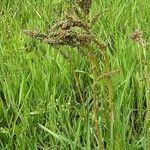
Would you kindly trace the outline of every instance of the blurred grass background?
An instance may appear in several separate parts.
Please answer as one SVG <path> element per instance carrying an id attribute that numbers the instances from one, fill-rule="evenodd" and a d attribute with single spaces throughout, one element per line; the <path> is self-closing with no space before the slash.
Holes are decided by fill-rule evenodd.
<path id="1" fill-rule="evenodd" d="M 89 69 L 86 59 L 77 52 L 76 49 L 71 49 L 67 47 L 63 48 L 71 54 L 75 65 L 77 74 L 80 81 L 88 114 L 88 121 L 83 116 L 83 109 L 75 84 L 70 66 L 54 48 L 27 37 L 22 32 L 23 29 L 38 29 L 44 33 L 57 21 L 63 18 L 63 13 L 68 9 L 68 2 L 64 0 L 2 0 L 0 2 L 0 98 L 0 149 L 35 150 L 67 149 L 78 150 L 82 149 L 89 150 L 94 150 L 98 149 L 96 144 L 95 137 L 96 137 L 92 122 L 93 118 L 91 104 L 92 95 L 91 90 L 91 81 Z M 147 42 L 149 42 L 150 20 L 150 4 L 148 0 L 100 0 L 93 1 L 92 9 L 90 14 L 91 18 L 96 12 L 101 11 L 103 12 L 101 17 L 93 29 L 99 38 L 109 43 L 109 53 L 112 69 L 120 69 L 120 73 L 113 76 L 113 86 L 115 111 L 115 124 L 114 128 L 115 132 L 114 143 L 115 150 L 148 150 L 146 143 L 147 141 L 144 121 L 146 112 L 145 87 L 143 80 L 143 64 L 141 56 L 142 49 L 129 38 L 130 34 L 136 29 L 140 29 L 144 32 L 144 36 Z M 107 113 L 107 108 L 105 105 L 106 92 L 103 86 L 103 82 L 100 82 L 101 87 L 99 93 L 98 101 L 102 102 L 104 111 Z M 105 135 L 106 125 L 103 119 L 102 127 L 105 143 L 107 143 L 109 148 L 109 135 Z M 108 118 L 100 113 L 99 117 Z"/>

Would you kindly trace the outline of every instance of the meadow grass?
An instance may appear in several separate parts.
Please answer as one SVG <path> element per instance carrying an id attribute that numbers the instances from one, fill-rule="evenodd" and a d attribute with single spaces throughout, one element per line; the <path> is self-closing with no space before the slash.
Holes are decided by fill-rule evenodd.
<path id="1" fill-rule="evenodd" d="M 22 150 L 49 150 L 54 149 L 69 150 L 98 150 L 97 138 L 93 121 L 94 119 L 92 109 L 92 74 L 87 59 L 80 54 L 77 50 L 67 47 L 60 48 L 68 52 L 75 66 L 75 72 L 80 82 L 81 90 L 85 105 L 83 105 L 74 79 L 72 69 L 70 65 L 55 48 L 25 36 L 22 31 L 25 29 L 38 29 L 44 33 L 56 22 L 63 18 L 65 12 L 69 6 L 69 1 L 63 0 L 20 0 L 1 0 L 0 5 L 0 128 L 0 149 L 5 150 L 13 149 Z M 114 114 L 115 118 L 114 122 L 113 141 L 113 150 L 146 150 L 150 149 L 148 145 L 147 130 L 146 116 L 147 108 L 145 92 L 147 90 L 144 80 L 145 75 L 143 57 L 143 51 L 140 46 L 130 39 L 130 35 L 134 30 L 138 29 L 143 31 L 145 40 L 149 43 L 150 19 L 150 5 L 149 0 L 145 0 L 141 1 L 137 0 L 132 1 L 128 0 L 94 0 L 92 6 L 90 14 L 90 19 L 98 11 L 103 12 L 100 18 L 94 26 L 94 31 L 99 39 L 108 42 L 108 54 L 112 70 L 118 70 L 120 71 L 112 76 L 113 94 L 113 105 L 115 110 Z M 106 89 L 106 82 L 103 78 L 99 83 L 97 102 L 100 106 L 99 117 L 100 127 L 104 143 L 108 150 L 111 149 L 110 144 L 110 129 L 107 124 L 109 119 L 108 92 Z M 105 65 L 103 61 L 99 59 L 99 67 L 102 72 Z M 84 114 L 84 108 L 88 112 L 86 118 Z M 148 51 L 148 59 L 150 58 Z"/>

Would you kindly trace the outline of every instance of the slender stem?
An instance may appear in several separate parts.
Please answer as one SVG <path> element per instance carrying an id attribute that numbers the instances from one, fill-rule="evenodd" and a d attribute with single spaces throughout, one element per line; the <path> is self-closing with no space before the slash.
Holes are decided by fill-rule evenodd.
<path id="1" fill-rule="evenodd" d="M 110 115 L 110 132 L 111 130 L 110 135 L 110 146 L 111 150 L 113 150 L 114 149 L 113 144 L 113 135 L 114 119 L 114 113 L 113 98 L 113 91 L 112 80 L 111 75 L 109 76 L 107 76 L 107 80 L 108 94 L 109 103 Z M 96 39 L 96 38 L 90 31 L 86 30 L 88 32 L 92 39 L 95 44 L 99 47 L 100 51 L 104 57 L 104 62 L 106 70 L 106 74 L 110 74 L 111 70 L 111 68 L 108 55 L 107 52 L 107 48 L 105 44 L 106 43 L 100 42 Z"/>
<path id="2" fill-rule="evenodd" d="M 76 74 L 75 70 L 75 66 L 71 61 L 71 65 L 74 77 L 76 86 L 81 100 L 82 104 L 82 105 L 84 108 L 84 118 L 86 114 L 85 108 L 84 99 L 85 98 L 83 98 L 80 86 L 80 82 Z"/>
<path id="3" fill-rule="evenodd" d="M 109 102 L 110 116 L 110 146 L 111 150 L 112 150 L 114 149 L 113 144 L 113 133 L 114 119 L 114 113 L 113 98 L 113 91 L 112 80 L 111 75 L 106 77 L 107 79 L 108 96 Z M 104 52 L 103 50 L 104 58 L 106 60 L 104 60 L 106 72 L 108 75 L 111 71 L 111 68 L 108 55 L 107 52 L 107 50 L 105 50 Z"/>
<path id="4" fill-rule="evenodd" d="M 80 86 L 80 82 L 76 74 L 75 70 L 75 66 L 70 57 L 64 52 L 58 48 L 57 50 L 59 51 L 59 52 L 64 58 L 65 59 L 68 61 L 71 67 L 75 81 L 75 82 L 77 89 L 78 92 L 81 100 L 82 105 L 84 109 L 84 118 L 86 114 L 86 113 L 84 101 L 84 98 L 83 98 Z"/>
<path id="5" fill-rule="evenodd" d="M 146 96 L 147 110 L 146 119 L 145 117 L 146 129 L 147 138 L 148 144 L 147 142 L 148 146 L 148 149 L 150 149 L 150 72 L 148 64 L 149 65 L 148 57 L 147 44 L 144 38 L 143 37 L 143 32 L 139 30 L 134 31 L 131 35 L 131 39 L 136 42 L 142 47 L 143 51 L 141 58 L 144 59 L 144 64 L 145 62 L 144 67 L 142 64 L 143 68 L 144 78 L 145 83 L 145 87 L 146 91 L 145 90 Z"/>
<path id="6" fill-rule="evenodd" d="M 97 137 L 100 150 L 104 150 L 104 146 L 102 136 L 100 131 L 99 122 L 98 110 L 97 105 L 97 80 L 98 76 L 97 71 L 98 68 L 97 67 L 96 57 L 93 51 L 91 52 L 90 53 L 90 57 L 89 57 L 91 65 L 91 69 L 93 73 L 93 83 L 92 87 L 93 93 L 93 109 L 94 115 L 95 125 Z"/>

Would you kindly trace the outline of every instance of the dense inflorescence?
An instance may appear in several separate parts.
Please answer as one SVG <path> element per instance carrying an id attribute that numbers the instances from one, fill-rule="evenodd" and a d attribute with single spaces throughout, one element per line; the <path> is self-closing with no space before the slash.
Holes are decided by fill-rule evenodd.
<path id="1" fill-rule="evenodd" d="M 65 19 L 61 21 L 59 21 L 55 24 L 49 29 L 47 34 L 43 33 L 41 33 L 38 31 L 33 31 L 25 30 L 24 33 L 29 36 L 37 39 L 52 46 L 69 45 L 67 46 L 75 47 L 79 47 L 89 45 L 89 43 L 93 41 L 94 42 L 99 45 L 101 45 L 97 43 L 97 41 L 90 32 L 91 28 L 91 21 L 90 23 L 83 20 L 77 15 L 76 10 L 75 10 L 73 15 L 66 14 Z"/>
<path id="2" fill-rule="evenodd" d="M 103 47 L 102 45 L 97 42 L 96 38 L 92 35 L 90 31 L 92 27 L 92 25 L 96 22 L 95 15 L 91 21 L 86 21 L 78 14 L 83 14 L 87 15 L 89 14 L 92 3 L 92 1 L 90 0 L 76 0 L 75 3 L 77 3 L 80 8 L 80 10 L 76 7 L 74 7 L 74 11 L 73 15 L 71 15 L 67 13 L 64 20 L 59 21 L 50 28 L 46 34 L 45 33 L 41 33 L 38 31 L 33 31 L 25 30 L 24 33 L 29 36 L 37 39 L 52 46 L 56 46 L 67 45 L 73 47 L 80 47 L 89 45 L 89 43 L 93 41 L 95 43 L 101 47 Z M 98 17 L 99 13 L 97 13 L 96 16 L 97 19 Z"/>
<path id="3" fill-rule="evenodd" d="M 140 44 L 142 47 L 146 47 L 147 44 L 143 37 L 143 32 L 139 30 L 135 30 L 131 35 L 131 39 L 136 42 Z"/>

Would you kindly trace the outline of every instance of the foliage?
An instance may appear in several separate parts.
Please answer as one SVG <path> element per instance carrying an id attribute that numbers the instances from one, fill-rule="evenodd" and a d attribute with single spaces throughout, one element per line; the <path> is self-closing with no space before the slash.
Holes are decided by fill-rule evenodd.
<path id="1" fill-rule="evenodd" d="M 0 5 L 0 78 L 0 94 L 1 98 L 0 117 L 1 124 L 0 135 L 0 149 L 68 149 L 76 150 L 81 149 L 91 150 L 92 149 L 98 149 L 97 141 L 97 137 L 94 126 L 94 120 L 92 104 L 93 73 L 90 67 L 91 65 L 87 57 L 76 48 L 65 46 L 58 49 L 61 52 L 65 52 L 70 59 L 66 61 L 62 53 L 58 53 L 57 48 L 39 42 L 34 39 L 25 36 L 22 30 L 27 29 L 36 30 L 37 33 L 50 33 L 46 30 L 61 20 L 65 20 L 68 12 L 71 14 L 70 5 L 74 10 L 79 4 L 73 5 L 68 3 L 64 0 L 46 0 L 42 1 L 26 0 L 21 1 L 17 0 L 1 0 Z M 98 41 L 104 40 L 107 44 L 107 52 L 111 68 L 111 72 L 107 72 L 106 66 L 102 55 L 98 50 L 96 44 L 92 44 L 95 53 L 98 61 L 99 68 L 97 86 L 97 106 L 99 106 L 99 118 L 101 131 L 104 141 L 104 145 L 110 150 L 110 129 L 107 123 L 110 122 L 110 109 L 108 99 L 107 77 L 111 76 L 112 80 L 113 94 L 113 105 L 115 112 L 114 116 L 113 141 L 113 149 L 129 149 L 133 150 L 148 149 L 147 140 L 147 127 L 149 124 L 145 118 L 147 110 L 147 106 L 145 93 L 147 86 L 145 80 L 145 64 L 143 61 L 143 48 L 130 39 L 130 34 L 136 29 L 142 30 L 144 41 L 149 42 L 150 20 L 149 9 L 150 5 L 148 0 L 141 1 L 115 0 L 117 1 L 107 0 L 96 0 L 92 2 L 91 11 L 85 10 L 89 15 L 89 25 L 93 23 L 96 17 L 97 21 L 93 26 L 92 31 L 96 36 Z M 82 98 L 78 89 L 75 74 L 79 81 Z M 77 38 L 80 29 L 73 30 Z M 102 16 L 97 20 L 97 12 Z M 74 64 L 70 65 L 70 60 Z M 149 45 L 146 49 L 149 50 Z M 149 52 L 147 57 L 149 59 Z"/>

